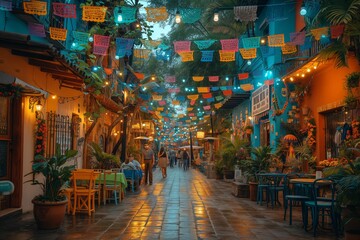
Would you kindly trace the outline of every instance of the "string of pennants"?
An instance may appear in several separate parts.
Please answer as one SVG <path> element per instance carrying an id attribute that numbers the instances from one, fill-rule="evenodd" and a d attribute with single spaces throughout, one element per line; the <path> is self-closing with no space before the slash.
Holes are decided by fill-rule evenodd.
<path id="1" fill-rule="evenodd" d="M 290 33 L 290 41 L 285 43 L 284 38 L 285 40 L 284 34 L 271 35 L 267 36 L 267 46 L 261 45 L 261 37 L 254 37 L 238 39 L 227 39 L 219 40 L 221 44 L 221 50 L 217 50 L 221 62 L 228 62 L 235 61 L 237 52 L 239 52 L 243 59 L 246 60 L 257 58 L 257 50 L 260 49 L 263 57 L 274 55 L 274 48 L 277 47 L 281 48 L 282 54 L 291 54 L 298 51 L 298 46 L 301 51 L 311 48 L 311 38 L 307 38 L 305 31 Z M 194 54 L 195 50 L 191 50 L 192 42 L 197 46 L 201 53 L 201 62 L 212 62 L 214 57 L 215 50 L 206 50 L 216 42 L 216 40 L 199 40 L 201 41 L 177 41 L 173 42 L 175 52 L 180 56 L 182 61 L 185 62 L 194 61 Z M 333 39 L 337 38 L 343 34 L 344 29 L 344 25 L 336 25 L 329 27 L 325 27 L 309 30 L 314 38 L 324 44 L 329 42 L 329 29 L 330 31 L 330 37 Z M 242 45 L 242 49 L 238 47 Z"/>

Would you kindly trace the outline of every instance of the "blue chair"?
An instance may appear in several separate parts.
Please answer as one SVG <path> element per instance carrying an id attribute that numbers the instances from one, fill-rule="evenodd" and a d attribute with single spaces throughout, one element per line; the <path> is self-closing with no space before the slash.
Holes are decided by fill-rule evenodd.
<path id="1" fill-rule="evenodd" d="M 299 178 L 299 174 L 289 174 L 285 177 L 284 188 L 284 222 L 286 219 L 287 208 L 289 207 L 289 225 L 292 225 L 292 208 L 296 203 L 300 203 L 301 205 L 302 212 L 302 216 L 304 216 L 305 207 L 304 202 L 310 200 L 309 196 L 307 196 L 306 191 L 306 189 L 300 184 L 290 184 L 290 180 L 292 179 Z M 302 220 L 304 224 L 304 217 Z"/>
<path id="2" fill-rule="evenodd" d="M 139 174 L 138 170 L 132 169 L 123 169 L 123 172 L 128 183 L 131 188 L 132 192 L 135 192 L 135 188 L 139 186 L 140 182 L 140 177 L 141 179 L 140 172 Z"/>
<path id="3" fill-rule="evenodd" d="M 264 191 L 265 193 L 267 198 L 269 198 L 268 193 L 268 189 L 269 185 L 268 178 L 262 173 L 258 173 L 260 174 L 256 174 L 256 175 L 258 179 L 257 199 L 257 204 L 262 205 L 262 204 L 264 197 Z"/>
<path id="4" fill-rule="evenodd" d="M 269 173 L 271 174 L 267 174 L 268 184 L 269 185 L 267 189 L 268 193 L 268 199 L 267 204 L 270 202 L 273 209 L 277 202 L 280 206 L 281 204 L 278 197 L 279 197 L 279 192 L 283 192 L 284 190 L 284 186 L 286 179 L 286 174 L 280 173 Z M 284 198 L 283 200 L 283 202 L 285 202 Z M 284 193 L 283 196 L 284 197 Z"/>
<path id="5" fill-rule="evenodd" d="M 324 217 L 326 213 L 331 218 L 331 222 L 337 237 L 338 236 L 337 223 L 338 217 L 335 211 L 335 184 L 333 180 L 327 179 L 316 179 L 312 185 L 312 200 L 308 201 L 305 201 L 305 219 L 304 226 L 307 230 L 308 218 L 308 209 L 310 208 L 311 211 L 313 235 L 316 236 L 320 215 L 322 218 L 322 222 L 324 225 Z"/>

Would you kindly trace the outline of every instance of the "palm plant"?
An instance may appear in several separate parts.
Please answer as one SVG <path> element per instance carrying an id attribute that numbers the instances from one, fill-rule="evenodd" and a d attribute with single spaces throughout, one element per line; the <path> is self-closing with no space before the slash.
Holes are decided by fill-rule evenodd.
<path id="1" fill-rule="evenodd" d="M 96 169 L 108 169 L 115 168 L 119 167 L 119 159 L 115 156 L 111 154 L 103 152 L 103 151 L 99 145 L 94 142 L 91 142 L 88 146 L 90 147 L 91 151 L 91 156 L 95 157 L 96 161 L 93 161 L 92 164 L 93 165 L 92 167 Z"/>
<path id="2" fill-rule="evenodd" d="M 344 32 L 342 36 L 335 40 L 335 42 L 328 47 L 322 50 L 319 54 L 320 59 L 326 60 L 334 57 L 336 67 L 339 68 L 339 67 L 348 66 L 347 60 L 348 50 L 354 50 L 357 57 L 358 61 L 360 61 L 360 18 L 359 14 L 360 10 L 360 0 L 345 0 L 341 1 L 333 0 L 328 0 L 326 1 L 322 1 L 322 5 L 320 10 L 314 20 L 314 24 L 319 25 L 324 20 L 333 25 L 339 25 L 344 24 L 345 26 Z"/>
<path id="3" fill-rule="evenodd" d="M 271 152 L 272 150 L 270 146 L 260 146 L 258 147 L 253 147 L 251 150 L 253 157 L 252 159 L 248 160 L 248 165 L 247 163 L 248 168 L 246 169 L 245 174 L 251 182 L 257 180 L 255 175 L 261 172 L 268 171 L 270 167 Z"/>
<path id="4" fill-rule="evenodd" d="M 350 226 L 359 223 L 360 219 L 360 139 L 347 142 L 348 146 L 346 156 L 351 156 L 348 159 L 344 158 L 346 161 L 341 165 L 324 169 L 324 175 L 330 177 L 336 181 L 337 193 L 337 197 L 336 199 L 339 209 L 345 208 L 349 210 L 348 216 L 343 217 L 345 230 L 350 230 Z"/>
<path id="5" fill-rule="evenodd" d="M 234 170 L 235 165 L 240 164 L 241 160 L 246 160 L 249 155 L 249 143 L 247 140 L 243 140 L 239 138 L 235 138 L 232 142 L 229 138 L 223 138 L 224 142 L 224 144 L 221 149 L 222 161 L 225 169 L 230 170 Z"/>

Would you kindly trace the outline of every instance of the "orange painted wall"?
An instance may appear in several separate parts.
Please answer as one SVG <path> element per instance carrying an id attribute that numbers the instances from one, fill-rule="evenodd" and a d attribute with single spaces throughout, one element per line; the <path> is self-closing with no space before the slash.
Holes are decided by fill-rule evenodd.
<path id="1" fill-rule="evenodd" d="M 349 68 L 343 67 L 345 68 L 335 69 L 333 61 L 329 61 L 320 66 L 317 70 L 315 70 L 313 75 L 304 80 L 309 81 L 311 77 L 313 78 L 311 81 L 310 94 L 306 95 L 304 99 L 303 106 L 308 106 L 311 110 L 315 119 L 317 128 L 316 156 L 318 162 L 326 158 L 325 144 L 325 126 L 324 117 L 321 113 L 325 111 L 324 109 L 327 108 L 327 111 L 340 107 L 346 94 L 345 85 L 345 79 L 347 74 L 356 71 L 360 71 L 360 65 L 354 57 L 349 57 Z"/>
<path id="2" fill-rule="evenodd" d="M 295 31 L 298 32 L 302 30 L 305 26 L 305 24 L 304 17 L 300 15 L 300 11 L 302 4 L 303 1 L 301 0 L 297 0 L 296 3 L 296 7 L 295 14 L 296 12 L 295 19 L 296 24 L 295 27 Z"/>

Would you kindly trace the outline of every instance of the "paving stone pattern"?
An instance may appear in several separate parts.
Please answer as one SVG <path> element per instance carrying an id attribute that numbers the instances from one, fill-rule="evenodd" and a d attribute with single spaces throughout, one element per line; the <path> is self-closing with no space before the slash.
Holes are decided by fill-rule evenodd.
<path id="1" fill-rule="evenodd" d="M 288 221 L 283 221 L 283 207 L 277 206 L 273 209 L 265 204 L 260 206 L 246 198 L 236 198 L 231 193 L 231 183 L 213 179 L 208 179 L 199 171 L 192 169 L 185 171 L 177 167 L 168 169 L 168 178 L 162 179 L 160 168 L 154 171 L 154 185 L 142 185 L 136 193 L 127 193 L 124 200 L 117 206 L 113 203 L 97 207 L 95 214 L 90 217 L 86 214 L 67 215 L 64 224 L 60 229 L 51 231 L 37 230 L 32 214 L 29 213 L 0 222 L 0 239 L 18 240 L 29 239 L 59 240 L 66 239 L 180 239 L 186 240 L 197 239 L 238 239 L 247 240 L 262 239 L 269 240 L 274 239 L 279 240 L 312 239 L 312 232 L 305 232 L 300 221 L 301 217 L 299 208 L 294 208 L 293 225 L 289 226 Z M 331 231 L 320 231 L 317 240 L 328 239 L 337 239 Z"/>

